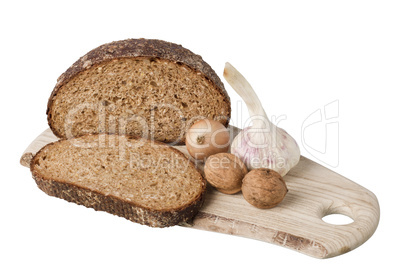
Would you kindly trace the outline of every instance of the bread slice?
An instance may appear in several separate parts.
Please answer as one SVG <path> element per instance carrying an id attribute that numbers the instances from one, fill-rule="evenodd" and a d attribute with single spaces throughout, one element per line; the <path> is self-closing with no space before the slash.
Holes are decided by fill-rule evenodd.
<path id="1" fill-rule="evenodd" d="M 65 73 L 61 75 L 49 99 L 47 113 L 49 126 L 58 138 L 70 138 L 92 133 L 115 133 L 139 136 L 169 143 L 184 144 L 185 130 L 196 120 L 202 118 L 215 119 L 227 126 L 230 118 L 230 100 L 222 82 L 210 66 L 200 56 L 195 54 L 179 45 L 159 40 L 137 39 L 128 39 L 103 45 L 89 52 L 72 65 Z"/>
<path id="2" fill-rule="evenodd" d="M 177 150 L 163 143 L 125 136 L 98 134 L 96 135 L 88 135 L 69 140 L 61 140 L 44 146 L 32 159 L 30 168 L 33 176 L 39 188 L 49 195 L 64 199 L 97 210 L 105 211 L 125 218 L 138 223 L 154 227 L 167 227 L 191 220 L 196 214 L 202 205 L 206 187 L 206 181 L 190 160 L 183 154 Z"/>

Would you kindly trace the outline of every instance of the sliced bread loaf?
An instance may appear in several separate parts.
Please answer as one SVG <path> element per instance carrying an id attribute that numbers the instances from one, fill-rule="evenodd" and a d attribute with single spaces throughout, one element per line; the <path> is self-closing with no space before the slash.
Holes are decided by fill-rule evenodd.
<path id="1" fill-rule="evenodd" d="M 202 118 L 215 119 L 227 126 L 230 118 L 230 100 L 222 82 L 210 66 L 200 56 L 195 54 L 179 45 L 159 40 L 137 39 L 128 39 L 103 45 L 89 52 L 72 65 L 65 73 L 61 75 L 49 99 L 47 113 L 49 126 L 58 138 L 70 138 L 92 133 L 115 133 L 140 136 L 164 142 L 183 144 L 185 131 L 195 120 Z"/>
<path id="2" fill-rule="evenodd" d="M 125 136 L 99 134 L 97 135 L 88 135 L 73 139 L 58 141 L 45 146 L 32 159 L 30 169 L 39 188 L 49 195 L 64 199 L 97 210 L 105 211 L 125 218 L 138 223 L 156 227 L 167 227 L 191 220 L 196 214 L 202 205 L 207 183 L 194 165 L 186 156 L 177 150 L 163 143 Z"/>

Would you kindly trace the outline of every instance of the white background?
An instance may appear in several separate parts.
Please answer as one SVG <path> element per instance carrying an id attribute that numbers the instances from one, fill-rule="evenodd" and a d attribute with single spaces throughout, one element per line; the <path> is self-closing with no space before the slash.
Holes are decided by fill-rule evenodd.
<path id="1" fill-rule="evenodd" d="M 399 264 L 401 234 L 399 229 L 401 175 L 398 171 L 401 161 L 401 106 L 398 92 L 402 90 L 402 6 L 400 1 L 269 1 L 247 1 L 153 1 L 101 2 L 67 1 L 63 3 L 54 1 L 14 1 L 0 4 L 1 45 L 1 160 L 0 267 L 82 267 L 107 266 L 142 267 L 287 267 L 291 265 L 301 265 L 311 267 L 345 267 L 370 265 Z M 133 223 L 121 218 L 75 205 L 46 195 L 37 188 L 28 169 L 19 165 L 20 155 L 31 141 L 47 127 L 45 112 L 47 101 L 58 76 L 83 54 L 104 43 L 116 40 L 141 37 L 162 39 L 180 44 L 201 55 L 216 71 L 221 78 L 225 61 L 229 61 L 249 80 L 260 97 L 268 115 L 286 115 L 287 119 L 279 123 L 300 143 L 303 156 L 315 158 L 303 143 L 319 149 L 325 140 L 325 122 L 309 129 L 303 142 L 301 136 L 303 122 L 314 112 L 335 101 L 340 105 L 332 112 L 340 115 L 331 121 L 338 124 L 340 131 L 328 134 L 327 144 L 329 148 L 339 141 L 339 150 L 328 149 L 322 157 L 326 166 L 374 192 L 379 200 L 381 208 L 381 222 L 374 236 L 356 250 L 332 259 L 320 260 L 277 246 L 249 239 L 179 227 L 155 229 Z M 229 85 L 225 84 L 231 98 L 235 117 L 239 98 Z M 242 114 L 248 115 L 244 108 Z"/>

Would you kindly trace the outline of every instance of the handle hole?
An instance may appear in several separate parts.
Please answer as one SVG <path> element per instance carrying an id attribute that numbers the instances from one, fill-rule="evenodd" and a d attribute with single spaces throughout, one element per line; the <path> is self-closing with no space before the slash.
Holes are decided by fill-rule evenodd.
<path id="1" fill-rule="evenodd" d="M 322 217 L 322 220 L 327 223 L 335 225 L 345 225 L 350 224 L 354 222 L 354 220 L 348 216 L 342 214 L 334 213 L 333 214 L 329 214 Z"/>

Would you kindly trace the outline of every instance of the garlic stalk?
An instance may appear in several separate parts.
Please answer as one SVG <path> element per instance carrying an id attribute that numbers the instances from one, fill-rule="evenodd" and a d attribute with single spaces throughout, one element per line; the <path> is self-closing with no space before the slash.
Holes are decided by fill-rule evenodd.
<path id="1" fill-rule="evenodd" d="M 300 158 L 300 150 L 295 140 L 284 130 L 278 127 L 269 120 L 265 112 L 259 99 L 249 83 L 230 63 L 226 63 L 224 71 L 224 78 L 246 103 L 248 109 L 251 122 L 251 126 L 244 129 L 234 138 L 231 147 L 231 153 L 237 156 L 247 165 L 248 169 L 265 168 L 269 168 L 274 170 L 282 176 L 286 175 L 290 169 L 298 163 Z"/>

